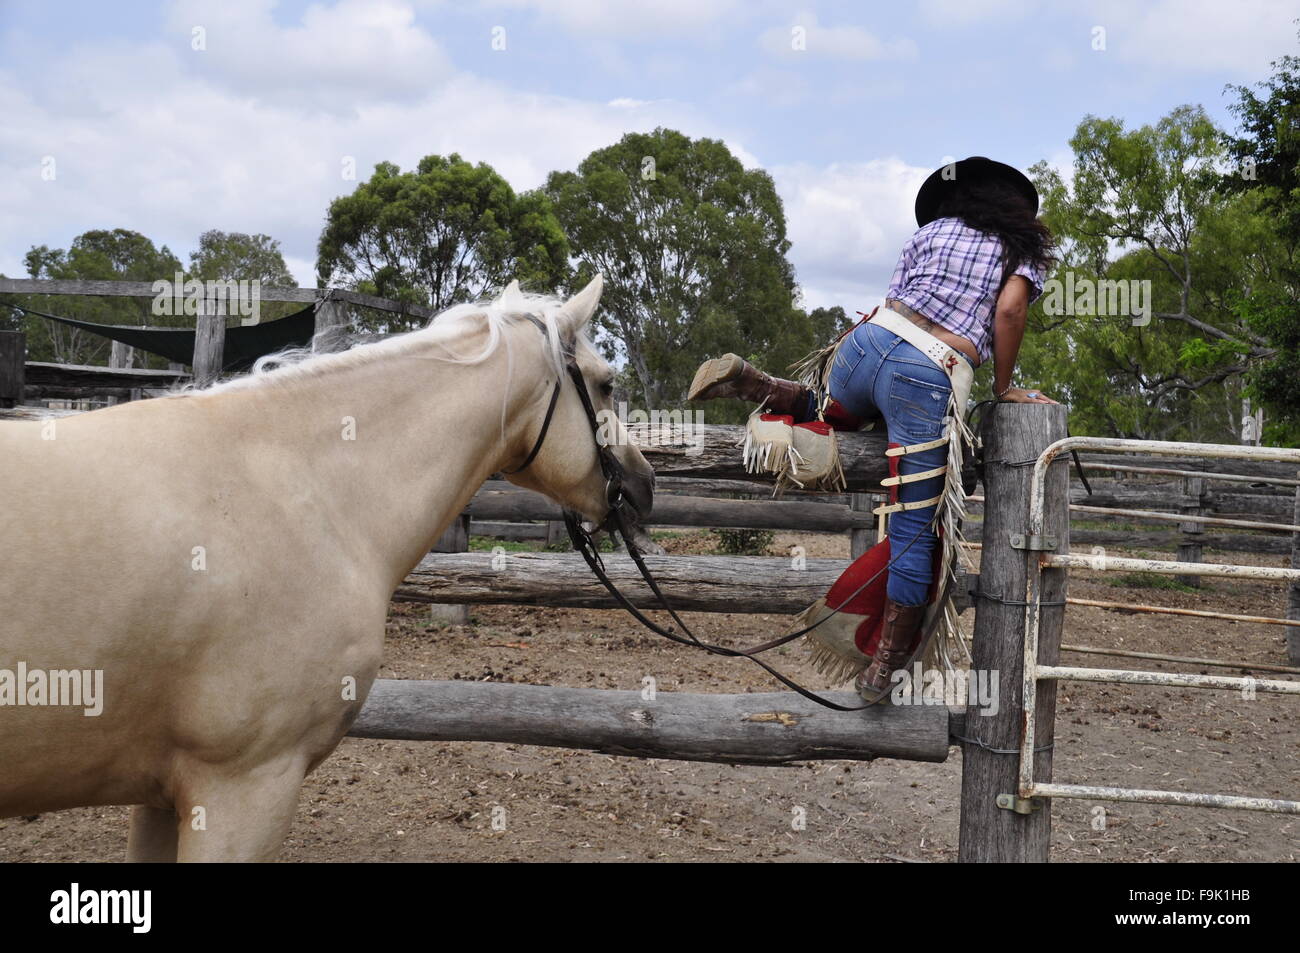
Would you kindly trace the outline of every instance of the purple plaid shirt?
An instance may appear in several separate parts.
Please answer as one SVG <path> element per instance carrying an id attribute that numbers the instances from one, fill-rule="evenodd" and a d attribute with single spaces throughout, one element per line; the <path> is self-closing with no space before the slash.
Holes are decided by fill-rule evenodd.
<path id="1" fill-rule="evenodd" d="M 896 299 L 945 329 L 968 339 L 975 345 L 982 363 L 991 355 L 993 317 L 1004 265 L 1002 242 L 995 236 L 973 229 L 957 218 L 939 218 L 917 230 L 904 247 L 889 286 L 887 297 Z M 1030 302 L 1042 294 L 1044 272 L 1030 263 L 1022 263 L 1013 273 L 1027 278 L 1032 286 Z"/>

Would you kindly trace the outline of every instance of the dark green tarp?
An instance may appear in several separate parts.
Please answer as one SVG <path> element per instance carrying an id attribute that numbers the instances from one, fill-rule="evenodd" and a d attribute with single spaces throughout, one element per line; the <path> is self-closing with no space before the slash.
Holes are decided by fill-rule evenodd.
<path id="1" fill-rule="evenodd" d="M 248 370 L 258 358 L 290 347 L 310 345 L 315 329 L 314 306 L 308 306 L 300 311 L 274 321 L 246 326 L 238 325 L 226 328 L 223 352 L 223 371 L 236 372 Z M 192 363 L 196 331 L 187 329 L 155 328 L 96 324 L 46 313 L 15 305 L 10 305 L 18 310 L 69 325 L 163 357 L 175 363 L 188 365 Z"/>

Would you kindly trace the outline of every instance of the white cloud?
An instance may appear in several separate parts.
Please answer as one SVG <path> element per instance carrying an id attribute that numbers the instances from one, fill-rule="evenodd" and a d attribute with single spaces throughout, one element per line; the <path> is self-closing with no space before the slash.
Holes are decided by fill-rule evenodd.
<path id="1" fill-rule="evenodd" d="M 433 37 L 415 22 L 414 9 L 401 0 L 342 0 L 333 6 L 309 5 L 299 24 L 284 27 L 273 20 L 274 0 L 177 0 L 168 12 L 167 27 L 187 70 L 261 102 L 294 103 L 332 112 L 358 100 L 410 102 L 421 99 L 452 75 L 451 62 Z M 196 29 L 205 49 L 194 50 Z"/>
<path id="2" fill-rule="evenodd" d="M 917 55 L 916 45 L 910 39 L 900 38 L 884 41 L 865 29 L 856 25 L 821 26 L 815 13 L 805 10 L 794 17 L 789 26 L 773 27 L 763 32 L 759 38 L 759 46 L 770 54 L 785 57 L 804 55 L 847 60 L 891 60 L 914 59 Z"/>
<path id="3" fill-rule="evenodd" d="M 322 112 L 297 79 L 289 80 L 282 68 L 237 62 L 209 72 L 193 70 L 190 55 L 220 59 L 211 34 L 205 55 L 166 43 L 74 47 L 42 60 L 41 83 L 24 82 L 20 64 L 0 72 L 0 195 L 0 272 L 23 275 L 22 254 L 34 243 L 66 248 L 73 237 L 90 228 L 132 228 L 171 248 L 184 260 L 203 230 L 211 228 L 266 233 L 279 240 L 297 278 L 311 283 L 315 246 L 330 201 L 356 187 L 342 175 L 345 156 L 355 160 L 356 180 L 367 179 L 376 161 L 389 160 L 408 170 L 424 155 L 457 152 L 471 162 L 488 162 L 518 190 L 538 187 L 552 169 L 572 169 L 591 151 L 614 143 L 626 132 L 668 126 L 692 135 L 728 139 L 728 129 L 704 122 L 689 107 L 669 101 L 605 103 L 529 93 L 466 74 L 450 75 L 417 91 L 389 79 L 339 92 L 337 108 Z M 381 74 L 394 58 L 393 50 L 363 43 L 370 60 L 352 60 L 349 75 Z M 41 179 L 43 156 L 55 157 L 56 179 Z M 754 156 L 738 143 L 731 146 L 743 163 L 756 165 Z M 268 94 L 254 98 L 245 93 L 250 82 Z M 406 69 L 398 56 L 394 75 Z"/>
<path id="4" fill-rule="evenodd" d="M 921 0 L 919 5 L 921 13 L 930 24 L 937 26 L 962 26 L 977 22 L 991 20 L 1019 20 L 1028 13 L 1038 9 L 1040 5 L 1036 0 Z"/>
<path id="5" fill-rule="evenodd" d="M 529 10 L 574 32 L 605 37 L 618 36 L 670 35 L 684 41 L 700 36 L 705 29 L 747 8 L 739 0 L 484 0 L 483 7 L 502 11 Z"/>
<path id="6" fill-rule="evenodd" d="M 1192 72 L 1220 72 L 1233 76 L 1265 74 L 1268 62 L 1286 52 L 1295 50 L 1297 31 L 1296 18 L 1300 13 L 1294 5 L 1270 0 L 1233 0 L 1232 4 L 1215 0 L 1155 0 L 1137 5 L 1123 0 L 1094 0 L 1089 10 L 1097 26 L 1105 27 L 1107 49 L 1121 61 L 1149 66 L 1180 69 Z"/>
<path id="7" fill-rule="evenodd" d="M 883 295 L 902 246 L 916 228 L 913 210 L 916 191 L 932 169 L 911 166 L 896 157 L 856 163 L 835 163 L 822 167 L 800 164 L 778 167 L 772 172 L 786 209 L 792 259 L 803 291 L 805 307 L 841 305 L 848 311 L 871 308 Z"/>

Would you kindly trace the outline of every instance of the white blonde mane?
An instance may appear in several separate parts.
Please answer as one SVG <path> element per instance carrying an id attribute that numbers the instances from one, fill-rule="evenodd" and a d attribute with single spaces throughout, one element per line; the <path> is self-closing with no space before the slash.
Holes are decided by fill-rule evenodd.
<path id="1" fill-rule="evenodd" d="M 488 301 L 456 305 L 438 314 L 423 328 L 389 337 L 380 341 L 358 344 L 340 352 L 314 353 L 310 347 L 291 348 L 258 358 L 249 374 L 200 390 L 187 383 L 172 396 L 203 395 L 279 386 L 364 363 L 417 354 L 421 358 L 468 365 L 477 364 L 489 358 L 507 341 L 507 382 L 513 378 L 513 360 L 505 330 L 532 315 L 547 327 L 547 355 L 554 371 L 563 375 L 564 361 L 557 318 L 564 301 L 556 296 L 523 293 L 513 281 L 498 298 Z M 481 350 L 471 354 L 456 354 L 453 344 L 481 322 L 486 322 L 488 338 Z M 577 346 L 591 347 L 585 333 L 579 333 Z"/>

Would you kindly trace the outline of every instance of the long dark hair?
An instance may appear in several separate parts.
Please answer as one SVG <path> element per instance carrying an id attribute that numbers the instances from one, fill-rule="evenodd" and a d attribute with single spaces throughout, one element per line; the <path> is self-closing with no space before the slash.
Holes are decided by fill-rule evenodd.
<path id="1" fill-rule="evenodd" d="M 999 237 L 1008 256 L 1005 275 L 1009 275 L 1025 261 L 1046 270 L 1054 259 L 1056 241 L 1047 227 L 1037 218 L 1029 201 L 1011 186 L 995 181 L 984 181 L 970 184 L 950 192 L 937 207 L 938 217 L 956 217 L 972 228 Z"/>

